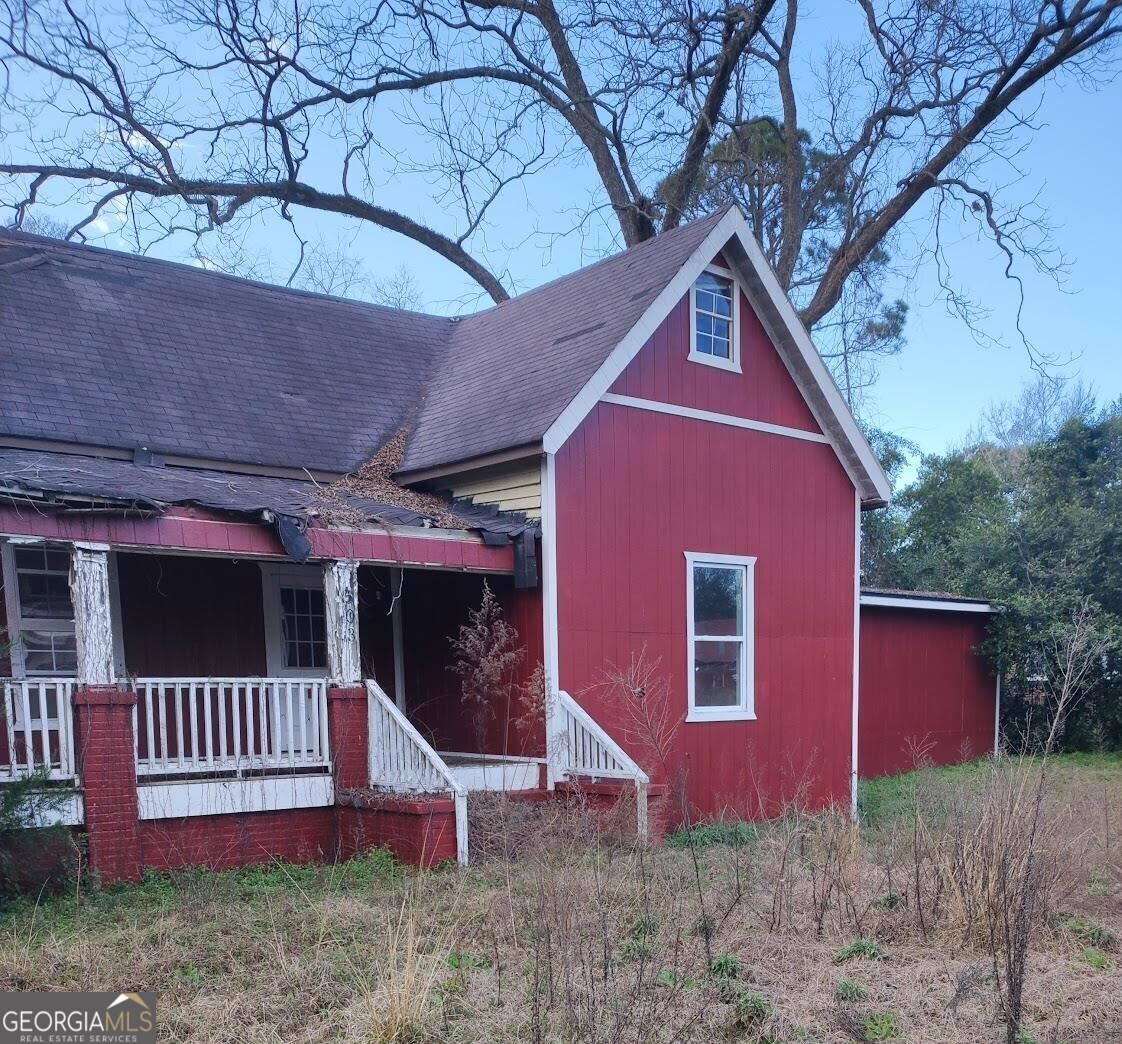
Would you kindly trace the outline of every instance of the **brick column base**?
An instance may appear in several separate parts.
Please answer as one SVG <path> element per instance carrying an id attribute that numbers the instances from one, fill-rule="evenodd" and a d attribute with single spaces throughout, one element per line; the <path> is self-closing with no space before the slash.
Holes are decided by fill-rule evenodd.
<path id="1" fill-rule="evenodd" d="M 335 784 L 338 791 L 367 787 L 369 783 L 369 734 L 368 697 L 364 685 L 352 686 L 331 686 L 328 690 L 328 719 Z"/>
<path id="2" fill-rule="evenodd" d="M 118 690 L 115 686 L 90 686 L 78 689 L 73 696 L 76 719 L 76 748 L 84 802 L 90 868 L 103 884 L 115 881 L 137 881 L 140 876 L 140 859 L 137 790 L 132 714 L 137 700 L 135 692 Z"/>

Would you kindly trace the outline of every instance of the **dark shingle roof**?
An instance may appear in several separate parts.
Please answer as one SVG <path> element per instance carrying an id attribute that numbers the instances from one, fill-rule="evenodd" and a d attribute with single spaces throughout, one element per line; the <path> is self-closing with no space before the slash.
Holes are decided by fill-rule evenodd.
<path id="1" fill-rule="evenodd" d="M 413 427 L 403 467 L 412 471 L 537 442 L 720 219 L 719 212 L 473 316 L 452 320 L 269 286 L 184 265 L 0 230 L 0 434 L 106 447 L 146 447 L 170 455 L 343 473 L 355 469 L 403 426 Z"/>
<path id="2" fill-rule="evenodd" d="M 545 433 L 724 215 L 722 211 L 667 233 L 457 323 L 446 359 L 435 369 L 403 463 L 404 470 L 418 470 L 535 442 Z"/>
<path id="3" fill-rule="evenodd" d="M 452 327 L 449 320 L 267 286 L 183 265 L 0 231 L 0 383 L 5 389 L 0 412 L 0 430 L 8 434 L 101 446 L 147 448 L 194 457 L 341 472 L 357 467 L 405 422 Z M 33 243 L 39 264 L 25 252 Z"/>

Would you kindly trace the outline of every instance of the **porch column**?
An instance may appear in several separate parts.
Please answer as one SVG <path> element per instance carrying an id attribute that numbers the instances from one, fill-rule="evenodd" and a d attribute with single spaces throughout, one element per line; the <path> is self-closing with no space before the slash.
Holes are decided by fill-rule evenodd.
<path id="1" fill-rule="evenodd" d="M 325 609 L 327 636 L 327 657 L 330 682 L 328 693 L 328 709 L 332 759 L 336 787 L 342 789 L 362 788 L 369 784 L 369 707 L 361 673 L 358 614 L 358 562 L 350 560 L 337 560 L 326 563 L 324 569 Z"/>
<path id="2" fill-rule="evenodd" d="M 121 691 L 116 687 L 108 569 L 108 546 L 78 543 L 73 547 L 70 585 L 75 617 L 77 687 L 73 698 L 76 722 L 76 753 L 85 814 L 90 867 L 102 883 L 138 879 L 140 871 L 139 832 L 134 727 L 135 691 Z"/>
<path id="3" fill-rule="evenodd" d="M 333 683 L 346 686 L 361 682 L 358 606 L 358 562 L 351 560 L 335 560 L 327 563 L 324 568 L 325 611 L 327 636 L 327 659 L 330 678 Z"/>
<path id="4" fill-rule="evenodd" d="M 100 686 L 113 684 L 115 680 L 114 649 L 108 568 L 108 545 L 76 543 L 73 548 L 70 583 L 75 622 L 76 654 L 76 675 L 79 686 L 85 685 Z"/>

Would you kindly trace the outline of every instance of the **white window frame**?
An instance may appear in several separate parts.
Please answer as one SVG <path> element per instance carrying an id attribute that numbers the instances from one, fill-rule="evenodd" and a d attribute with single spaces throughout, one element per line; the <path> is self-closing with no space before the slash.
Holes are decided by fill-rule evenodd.
<path id="1" fill-rule="evenodd" d="M 41 546 L 47 544 L 70 551 L 65 545 L 38 539 L 17 540 L 5 539 L 0 544 L 0 560 L 2 567 L 7 630 L 10 647 L 9 654 L 12 676 L 19 679 L 32 678 L 73 677 L 73 673 L 43 672 L 27 673 L 22 634 L 24 630 L 70 634 L 76 633 L 73 615 L 69 620 L 48 618 L 24 618 L 21 611 L 17 566 L 15 560 L 15 546 Z M 51 718 L 48 723 L 53 727 L 57 727 L 57 718 Z M 41 727 L 37 719 L 31 723 L 35 727 Z"/>
<path id="2" fill-rule="evenodd" d="M 318 678 L 327 677 L 329 669 L 327 663 L 321 668 L 289 668 L 285 666 L 285 651 L 283 629 L 283 617 L 280 593 L 282 587 L 301 588 L 324 591 L 323 568 L 319 565 L 298 565 L 282 563 L 260 562 L 263 588 L 263 602 L 267 671 L 269 677 Z"/>
<path id="3" fill-rule="evenodd" d="M 756 720 L 754 697 L 755 633 L 755 588 L 754 575 L 756 557 L 686 551 L 685 555 L 686 567 L 686 660 L 688 703 L 687 722 L 702 722 L 748 720 Z M 743 636 L 715 635 L 700 635 L 695 633 L 694 610 L 694 572 L 698 566 L 741 569 L 743 577 L 743 597 L 744 631 Z M 743 663 L 738 678 L 738 704 L 730 707 L 699 707 L 695 705 L 695 643 L 705 641 L 740 641 L 743 647 Z"/>
<path id="4" fill-rule="evenodd" d="M 731 358 L 725 359 L 697 351 L 697 324 L 696 280 L 691 284 L 689 297 L 690 309 L 689 319 L 690 337 L 690 348 L 688 360 L 731 372 L 742 373 L 741 362 L 739 318 L 741 309 L 741 288 L 735 275 L 731 270 L 710 263 L 703 271 L 720 277 L 729 281 L 732 287 L 732 309 L 730 335 Z"/>

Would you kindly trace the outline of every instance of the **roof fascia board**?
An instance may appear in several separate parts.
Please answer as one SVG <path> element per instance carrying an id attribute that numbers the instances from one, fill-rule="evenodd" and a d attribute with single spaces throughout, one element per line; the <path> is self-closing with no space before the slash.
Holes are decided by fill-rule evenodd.
<path id="1" fill-rule="evenodd" d="M 519 461 L 536 462 L 542 453 L 540 442 L 527 445 L 488 454 L 449 464 L 417 469 L 412 471 L 401 469 L 394 473 L 394 478 L 404 483 L 411 484 L 426 482 L 449 476 L 460 476 L 492 467 Z"/>
<path id="2" fill-rule="evenodd" d="M 864 502 L 887 503 L 891 495 L 891 485 L 820 356 L 737 208 L 733 207 L 716 225 L 611 354 L 550 427 L 542 440 L 546 453 L 556 453 L 606 393 L 716 255 L 734 240 L 744 252 L 746 263 L 733 256 L 732 267 L 788 369 Z M 767 321 L 770 309 L 779 323 Z M 792 365 L 791 348 L 800 366 Z M 771 308 L 760 309 L 761 297 Z"/>
<path id="3" fill-rule="evenodd" d="M 864 606 L 943 611 L 993 614 L 995 611 L 989 602 L 967 602 L 943 599 L 904 596 L 900 597 L 862 594 L 859 603 Z"/>
<path id="4" fill-rule="evenodd" d="M 686 293 L 701 272 L 735 233 L 740 214 L 733 207 L 715 226 L 594 374 L 546 431 L 542 441 L 546 454 L 556 453 L 593 409 Z"/>
<path id="5" fill-rule="evenodd" d="M 863 501 L 890 501 L 892 493 L 891 483 L 787 295 L 780 286 L 774 272 L 738 209 L 736 239 L 746 256 L 747 265 L 738 264 L 738 258 L 732 257 L 733 266 L 774 343 L 820 425 L 828 436 L 856 487 L 861 491 Z M 805 369 L 805 374 L 793 365 L 789 353 L 783 350 L 787 343 L 795 349 L 796 359 Z M 771 306 L 780 324 L 780 329 L 768 321 L 768 308 L 760 305 Z M 758 295 L 750 293 L 755 282 L 762 293 Z M 847 460 L 846 447 L 851 450 L 855 460 Z M 855 472 L 852 463 L 859 465 L 860 471 Z"/>

